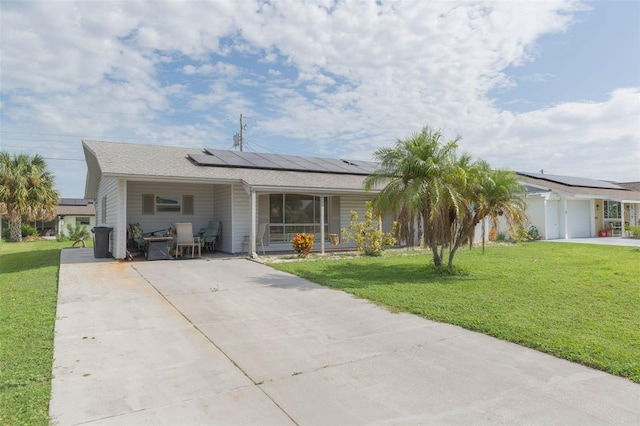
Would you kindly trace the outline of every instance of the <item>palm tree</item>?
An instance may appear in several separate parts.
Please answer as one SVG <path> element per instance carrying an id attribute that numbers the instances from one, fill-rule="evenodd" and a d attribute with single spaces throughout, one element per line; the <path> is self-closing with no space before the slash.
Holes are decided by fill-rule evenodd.
<path id="1" fill-rule="evenodd" d="M 406 234 L 399 237 L 411 237 L 410 231 L 415 225 L 417 219 L 422 223 L 423 243 L 431 249 L 436 267 L 442 266 L 444 249 L 450 240 L 450 233 L 443 224 L 449 217 L 449 205 L 459 199 L 455 186 L 446 177 L 451 176 L 454 166 L 458 138 L 442 144 L 442 134 L 425 126 L 420 133 L 413 134 L 408 138 L 397 141 L 394 148 L 382 148 L 374 153 L 374 158 L 380 162 L 380 168 L 365 179 L 365 189 L 370 190 L 382 184 L 386 185 L 373 201 L 377 211 L 390 211 L 399 217 L 399 228 Z"/>
<path id="2" fill-rule="evenodd" d="M 6 212 L 8 217 L 11 241 L 22 241 L 21 226 L 23 216 L 29 220 L 40 219 L 54 214 L 59 195 L 54 188 L 54 177 L 48 169 L 45 160 L 39 155 L 15 154 L 11 156 L 6 152 L 0 152 L 0 203 L 2 210 Z"/>
<path id="3" fill-rule="evenodd" d="M 457 218 L 455 226 L 455 231 L 452 236 L 448 262 L 449 269 L 453 266 L 453 258 L 457 250 L 465 241 L 472 240 L 475 229 L 478 224 L 488 217 L 493 227 L 497 227 L 498 218 L 502 216 L 510 226 L 522 225 L 526 219 L 526 203 L 523 198 L 524 191 L 513 172 L 504 170 L 492 170 L 489 164 L 484 161 L 471 162 L 463 156 L 458 164 L 465 177 L 464 185 L 459 182 L 460 198 L 461 202 L 457 207 Z M 484 248 L 484 233 L 483 235 L 483 250 Z"/>
<path id="4" fill-rule="evenodd" d="M 374 199 L 374 206 L 378 212 L 391 212 L 397 216 L 401 233 L 398 238 L 407 240 L 417 221 L 422 224 L 423 242 L 431 250 L 435 267 L 443 267 L 445 262 L 445 250 L 448 250 L 447 266 L 451 269 L 456 251 L 467 241 L 471 241 L 476 227 L 486 216 L 497 222 L 497 216 L 504 216 L 510 224 L 522 224 L 525 218 L 525 204 L 521 197 L 522 190 L 513 173 L 505 171 L 493 171 L 487 162 L 474 160 L 467 153 L 458 157 L 456 151 L 459 138 L 442 143 L 442 134 L 425 127 L 421 132 L 403 140 L 399 140 L 393 148 L 383 148 L 375 152 L 374 156 L 380 163 L 379 169 L 365 179 L 365 189 L 370 190 L 381 185 L 385 185 Z"/>

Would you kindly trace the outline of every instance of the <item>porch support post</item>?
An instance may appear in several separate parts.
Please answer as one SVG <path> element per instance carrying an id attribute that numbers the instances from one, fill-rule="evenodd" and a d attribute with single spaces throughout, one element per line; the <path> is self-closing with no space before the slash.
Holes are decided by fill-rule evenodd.
<path id="1" fill-rule="evenodd" d="M 249 253 L 252 258 L 257 257 L 256 248 L 256 217 L 257 211 L 256 192 L 252 189 L 250 192 L 250 222 L 249 249 Z"/>
<path id="2" fill-rule="evenodd" d="M 625 230 L 624 226 L 625 222 L 625 206 L 623 201 L 621 201 L 620 204 L 620 216 L 621 220 L 620 229 L 621 231 L 620 236 L 623 237 L 625 236 Z"/>
<path id="3" fill-rule="evenodd" d="M 324 255 L 325 253 L 325 230 L 324 226 L 325 220 L 325 210 L 324 206 L 325 198 L 324 196 L 320 196 L 320 222 L 321 226 L 320 228 L 321 250 L 321 254 Z"/>
<path id="4" fill-rule="evenodd" d="M 564 212 L 563 216 L 564 230 L 564 239 L 568 239 L 569 238 L 568 231 L 568 202 L 566 197 L 563 197 L 562 201 L 563 203 L 563 208 Z"/>

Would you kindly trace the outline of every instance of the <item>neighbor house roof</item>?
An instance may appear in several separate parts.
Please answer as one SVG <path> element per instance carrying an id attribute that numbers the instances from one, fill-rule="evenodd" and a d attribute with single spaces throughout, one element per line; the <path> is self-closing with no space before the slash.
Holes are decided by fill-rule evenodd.
<path id="1" fill-rule="evenodd" d="M 618 185 L 631 190 L 635 191 L 640 192 L 640 182 L 619 182 Z"/>
<path id="2" fill-rule="evenodd" d="M 91 200 L 83 199 L 75 199 L 63 198 L 59 200 L 57 207 L 57 215 L 62 216 L 70 215 L 79 216 L 91 216 L 95 215 L 95 209 L 94 205 Z"/>
<path id="3" fill-rule="evenodd" d="M 134 180 L 173 181 L 201 183 L 222 183 L 237 182 L 256 190 L 300 190 L 330 193 L 364 192 L 363 183 L 366 175 L 326 173 L 241 167 L 218 167 L 199 164 L 191 159 L 207 154 L 205 150 L 196 148 L 175 147 L 89 140 L 83 140 L 83 147 L 88 167 L 88 174 L 85 193 L 87 197 L 96 197 L 100 175 Z"/>
<path id="4" fill-rule="evenodd" d="M 563 193 L 580 198 L 598 198 L 626 202 L 640 202 L 640 192 L 627 187 L 623 184 L 567 176 L 547 175 L 533 173 L 517 172 L 518 180 L 526 185 L 550 190 Z"/>

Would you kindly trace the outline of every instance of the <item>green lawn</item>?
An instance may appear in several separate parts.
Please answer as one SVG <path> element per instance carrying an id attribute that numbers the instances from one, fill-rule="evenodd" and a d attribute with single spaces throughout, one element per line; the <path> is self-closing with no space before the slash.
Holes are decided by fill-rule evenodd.
<path id="1" fill-rule="evenodd" d="M 640 248 L 538 242 L 512 246 L 490 246 L 483 255 L 481 249 L 463 250 L 456 255 L 456 267 L 463 272 L 457 275 L 440 274 L 432 268 L 429 253 L 422 251 L 402 251 L 388 252 L 381 258 L 357 257 L 300 261 L 269 264 L 274 268 L 295 274 L 315 282 L 351 293 L 387 307 L 391 310 L 413 313 L 432 320 L 454 324 L 539 350 L 640 382 Z"/>
<path id="2" fill-rule="evenodd" d="M 53 347 L 54 325 L 56 309 L 60 248 L 71 246 L 71 242 L 38 241 L 36 242 L 10 243 L 4 242 L 0 243 L 0 424 L 5 425 L 45 425 L 49 424 L 48 407 L 50 396 Z"/>

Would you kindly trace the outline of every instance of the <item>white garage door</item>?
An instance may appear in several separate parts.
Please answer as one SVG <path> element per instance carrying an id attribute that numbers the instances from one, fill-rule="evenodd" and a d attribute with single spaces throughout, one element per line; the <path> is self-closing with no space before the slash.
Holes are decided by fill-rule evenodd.
<path id="1" fill-rule="evenodd" d="M 589 201 L 583 201 L 569 200 L 567 203 L 567 231 L 569 238 L 582 238 L 591 236 L 590 205 Z"/>

